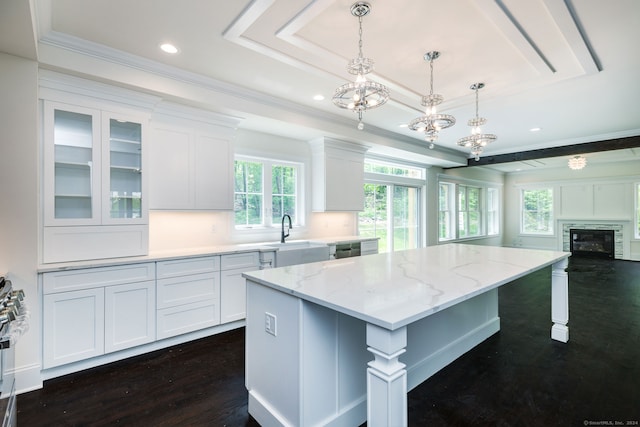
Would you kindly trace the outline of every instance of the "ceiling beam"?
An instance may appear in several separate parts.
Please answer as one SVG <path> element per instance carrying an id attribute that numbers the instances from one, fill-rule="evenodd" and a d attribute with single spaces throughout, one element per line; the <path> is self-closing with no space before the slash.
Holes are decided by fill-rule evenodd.
<path id="1" fill-rule="evenodd" d="M 577 155 L 589 153 L 633 148 L 640 147 L 640 135 L 594 142 L 569 145 L 512 153 L 490 156 L 483 156 L 477 161 L 473 158 L 468 159 L 467 166 L 482 166 L 546 158 Z"/>

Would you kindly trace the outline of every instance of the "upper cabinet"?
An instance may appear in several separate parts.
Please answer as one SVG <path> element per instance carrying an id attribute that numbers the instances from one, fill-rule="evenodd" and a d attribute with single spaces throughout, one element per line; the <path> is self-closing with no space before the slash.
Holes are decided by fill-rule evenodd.
<path id="1" fill-rule="evenodd" d="M 310 142 L 312 154 L 312 210 L 321 212 L 344 211 L 364 211 L 364 156 L 368 148 L 359 144 L 324 137 Z"/>
<path id="2" fill-rule="evenodd" d="M 151 176 L 150 195 L 150 208 L 161 210 L 233 210 L 233 139 L 238 121 L 234 118 L 181 106 L 165 104 L 156 109 L 152 119 L 152 143 L 150 149 L 150 172 Z"/>
<path id="3" fill-rule="evenodd" d="M 115 224 L 142 224 L 147 222 L 147 210 L 143 195 L 144 190 L 143 169 L 144 150 L 143 137 L 146 133 L 146 117 L 135 117 L 55 102 L 44 101 L 44 147 L 45 161 L 44 165 L 45 211 L 44 222 L 45 226 Z"/>
<path id="4" fill-rule="evenodd" d="M 43 182 L 42 213 L 43 217 L 42 262 L 46 263 L 140 255 L 148 253 L 148 229 L 147 154 L 148 125 L 153 98 L 121 89 L 43 71 L 40 84 L 42 102 Z"/>

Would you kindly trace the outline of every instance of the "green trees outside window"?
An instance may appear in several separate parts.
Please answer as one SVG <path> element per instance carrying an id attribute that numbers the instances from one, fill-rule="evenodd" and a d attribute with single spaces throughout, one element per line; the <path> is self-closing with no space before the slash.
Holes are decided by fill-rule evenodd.
<path id="1" fill-rule="evenodd" d="M 235 225 L 263 225 L 263 167 L 262 163 L 236 160 L 234 169 L 235 173 L 234 201 Z"/>
<path id="2" fill-rule="evenodd" d="M 235 226 L 245 228 L 279 226 L 284 214 L 290 215 L 294 224 L 301 225 L 301 219 L 298 211 L 299 197 L 298 193 L 299 165 L 260 159 L 236 159 L 234 166 L 234 204 Z"/>
<path id="3" fill-rule="evenodd" d="M 276 223 L 280 222 L 283 215 L 288 213 L 293 219 L 296 215 L 296 201 L 297 185 L 296 168 L 289 166 L 276 165 L 272 167 L 272 222 Z"/>
<path id="4" fill-rule="evenodd" d="M 550 188 L 545 188 L 541 189 L 522 189 L 522 217 L 521 221 L 522 233 L 531 234 L 553 234 L 553 190 Z"/>
<path id="5" fill-rule="evenodd" d="M 417 248 L 419 244 L 420 221 L 419 216 L 419 192 L 418 188 L 389 184 L 380 184 L 366 183 L 364 187 L 365 197 L 365 207 L 363 212 L 359 213 L 358 219 L 359 223 L 359 235 L 363 237 L 379 237 L 379 252 L 388 252 L 392 251 Z"/>

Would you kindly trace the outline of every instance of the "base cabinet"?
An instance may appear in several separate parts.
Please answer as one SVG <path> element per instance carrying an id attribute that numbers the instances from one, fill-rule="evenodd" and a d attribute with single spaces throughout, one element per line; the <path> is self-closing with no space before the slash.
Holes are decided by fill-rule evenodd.
<path id="1" fill-rule="evenodd" d="M 105 329 L 105 353 L 117 351 L 152 342 L 155 340 L 156 334 L 155 309 L 155 295 L 156 289 L 154 280 L 143 282 L 113 286 L 105 288 L 105 320 L 104 325 Z"/>
<path id="2" fill-rule="evenodd" d="M 49 368 L 97 356 L 104 354 L 104 289 L 101 288 L 44 295 L 43 332 L 43 368 Z"/>
<path id="3" fill-rule="evenodd" d="M 260 267 L 260 258 L 258 252 L 251 252 L 249 253 L 223 255 L 221 259 L 221 323 L 225 323 L 245 319 L 246 315 L 246 282 L 241 273 L 258 270 Z"/>
<path id="4" fill-rule="evenodd" d="M 157 262 L 157 339 L 164 339 L 220 324 L 220 256 L 201 257 Z"/>
<path id="5" fill-rule="evenodd" d="M 155 320 L 152 316 L 155 311 L 155 275 L 154 262 L 122 267 L 109 267 L 47 273 L 43 274 L 43 368 L 50 368 L 94 357 L 146 343 L 155 341 Z"/>

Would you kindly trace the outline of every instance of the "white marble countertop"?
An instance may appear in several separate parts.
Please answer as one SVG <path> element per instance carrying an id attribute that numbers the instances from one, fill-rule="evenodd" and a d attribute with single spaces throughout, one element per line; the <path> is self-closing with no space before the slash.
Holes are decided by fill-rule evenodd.
<path id="1" fill-rule="evenodd" d="M 258 242 L 250 243 L 234 244 L 160 251 L 152 251 L 148 255 L 106 259 L 86 260 L 70 262 L 51 263 L 39 265 L 38 272 L 40 273 L 64 270 L 124 265 L 128 264 L 161 261 L 166 260 L 204 256 L 233 254 L 246 252 L 261 251 L 265 252 L 272 251 L 276 251 L 277 248 L 267 246 L 271 243 L 278 243 L 276 242 Z M 307 241 L 324 243 L 328 245 L 347 242 L 373 240 L 378 238 L 367 238 L 355 236 L 337 236 L 335 237 L 327 237 L 303 239 Z M 296 240 L 288 240 L 288 242 L 293 242 Z"/>
<path id="2" fill-rule="evenodd" d="M 281 291 L 391 330 L 397 329 L 429 315 L 542 268 L 569 257 L 571 253 L 565 252 L 457 244 L 446 244 L 419 249 L 379 254 L 256 271 L 243 274 L 246 278 Z"/>

